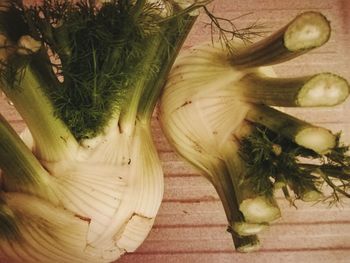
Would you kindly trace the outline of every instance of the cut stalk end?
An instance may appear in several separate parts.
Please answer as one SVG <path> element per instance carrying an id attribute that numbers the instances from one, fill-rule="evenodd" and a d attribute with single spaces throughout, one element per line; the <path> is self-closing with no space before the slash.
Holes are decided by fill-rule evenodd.
<path id="1" fill-rule="evenodd" d="M 306 12 L 299 15 L 288 24 L 268 37 L 249 46 L 233 55 L 231 58 L 231 63 L 234 67 L 247 68 L 271 65 L 280 63 L 297 57 L 314 48 L 319 47 L 328 41 L 331 30 L 330 25 L 326 18 L 321 14 L 316 12 Z"/>
<path id="2" fill-rule="evenodd" d="M 232 230 L 238 234 L 238 235 L 243 236 L 255 235 L 259 233 L 268 228 L 268 224 L 265 223 L 261 224 L 250 223 L 242 222 L 236 222 L 232 224 Z"/>
<path id="3" fill-rule="evenodd" d="M 329 130 L 319 127 L 309 127 L 302 130 L 297 134 L 295 138 L 295 142 L 299 145 L 312 150 L 320 154 L 325 154 L 329 152 L 330 150 L 336 146 L 336 136 L 332 134 Z"/>
<path id="4" fill-rule="evenodd" d="M 339 76 L 329 73 L 322 73 L 324 74 L 319 74 L 313 77 L 303 86 L 299 92 L 297 100 L 297 104 L 304 107 L 325 106 L 333 106 L 342 103 L 348 97 L 349 93 L 349 85 L 346 80 Z"/>
<path id="5" fill-rule="evenodd" d="M 293 141 L 299 145 L 312 150 L 320 154 L 324 154 L 336 146 L 337 137 L 328 130 L 324 128 L 316 126 L 279 111 L 270 107 L 263 105 L 252 105 L 249 112 L 247 114 L 246 119 L 255 123 L 258 123 L 275 132 Z"/>
<path id="6" fill-rule="evenodd" d="M 307 202 L 316 202 L 322 200 L 324 197 L 324 195 L 318 191 L 314 190 L 310 190 L 303 193 L 302 194 L 300 197 L 302 201 Z"/>
<path id="7" fill-rule="evenodd" d="M 256 224 L 271 222 L 277 220 L 281 215 L 280 210 L 277 205 L 272 204 L 272 203 L 269 199 L 264 196 L 259 196 L 257 197 L 243 200 L 240 205 L 240 210 L 243 214 L 246 221 L 250 223 L 258 223 Z"/>
<path id="8" fill-rule="evenodd" d="M 242 100 L 252 103 L 269 105 L 273 106 L 294 107 L 308 107 L 333 106 L 344 102 L 349 95 L 349 83 L 343 78 L 331 73 L 322 73 L 311 76 L 306 76 L 295 78 L 283 78 L 269 77 L 264 74 L 258 74 L 250 73 L 242 78 L 237 85 Z"/>
<path id="9" fill-rule="evenodd" d="M 296 17 L 289 25 L 284 35 L 284 42 L 285 46 L 288 50 L 293 51 L 308 50 L 322 45 L 327 42 L 330 36 L 331 29 L 329 21 L 322 14 L 315 12 L 305 12 Z"/>

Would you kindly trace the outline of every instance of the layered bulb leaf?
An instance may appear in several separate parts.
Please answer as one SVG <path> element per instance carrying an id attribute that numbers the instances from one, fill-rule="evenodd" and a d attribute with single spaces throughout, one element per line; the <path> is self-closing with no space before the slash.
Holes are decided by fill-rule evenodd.
<path id="1" fill-rule="evenodd" d="M 160 116 L 163 130 L 170 143 L 183 158 L 195 166 L 214 186 L 222 202 L 228 221 L 228 230 L 232 235 L 236 249 L 245 253 L 258 249 L 260 245 L 257 235 L 282 215 L 275 198 L 275 193 L 281 189 L 287 199 L 293 203 L 295 199 L 314 202 L 322 200 L 337 200 L 342 196 L 349 196 L 347 186 L 350 179 L 348 168 L 350 158 L 346 154 L 348 148 L 339 142 L 340 135 L 289 115 L 274 106 L 283 107 L 330 107 L 344 102 L 349 95 L 349 83 L 341 77 L 327 72 L 309 76 L 300 76 L 293 78 L 276 77 L 272 65 L 284 62 L 322 45 L 329 39 L 331 29 L 328 21 L 322 14 L 315 12 L 306 12 L 299 15 L 280 30 L 262 40 L 249 45 L 238 39 L 223 43 L 211 43 L 195 46 L 178 57 L 169 75 L 160 104 Z M 330 186 L 330 193 L 323 189 L 324 184 Z"/>
<path id="2" fill-rule="evenodd" d="M 86 144 L 78 148 L 75 158 L 53 162 L 40 161 L 45 169 L 40 176 L 38 186 L 33 186 L 32 191 L 27 192 L 23 188 L 19 193 L 16 182 L 12 181 L 11 174 L 3 173 L 4 189 L 2 196 L 6 209 L 10 211 L 16 223 L 17 234 L 1 239 L 2 258 L 14 262 L 46 262 L 50 261 L 65 262 L 112 262 L 126 252 L 132 252 L 144 241 L 152 226 L 162 198 L 163 188 L 163 175 L 156 151 L 154 147 L 148 126 L 138 123 L 133 133 L 129 136 L 119 132 L 115 126 L 108 135 L 102 137 L 99 145 L 93 146 Z"/>
<path id="3" fill-rule="evenodd" d="M 28 127 L 20 137 L 3 117 L 0 118 L 0 160 L 1 176 L 0 199 L 0 262 L 113 262 L 125 253 L 135 251 L 145 239 L 150 231 L 162 199 L 163 189 L 163 173 L 152 138 L 150 124 L 154 108 L 167 74 L 196 16 L 187 14 L 193 11 L 184 9 L 176 3 L 169 3 L 170 11 L 164 17 L 159 4 L 151 1 L 111 1 L 95 6 L 92 1 L 56 1 L 46 0 L 40 5 L 27 7 L 20 1 L 1 1 L 0 18 L 0 66 L 1 89 L 12 103 Z"/>

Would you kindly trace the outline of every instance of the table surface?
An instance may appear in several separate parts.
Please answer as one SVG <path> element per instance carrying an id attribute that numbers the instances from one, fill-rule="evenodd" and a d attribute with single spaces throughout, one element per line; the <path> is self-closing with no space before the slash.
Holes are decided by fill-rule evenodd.
<path id="1" fill-rule="evenodd" d="M 229 262 L 249 263 L 306 262 L 310 263 L 317 262 L 350 262 L 350 202 L 345 203 L 339 207 L 329 207 L 325 204 L 311 205 L 297 202 L 297 209 L 281 198 L 278 201 L 282 211 L 283 218 L 275 223 L 259 236 L 263 246 L 260 251 L 248 254 L 234 252 L 231 236 L 226 232 L 226 220 L 223 208 L 214 189 L 207 180 L 200 176 L 198 172 L 180 159 L 174 152 L 163 135 L 155 117 L 152 124 L 154 138 L 163 166 L 165 177 L 165 191 L 163 201 L 153 229 L 147 239 L 135 253 L 126 255 L 118 262 L 123 263 L 139 262 L 143 263 L 174 262 L 209 263 L 216 262 L 220 263 Z M 292 61 L 279 65 L 275 69 L 279 76 L 295 76 L 324 71 L 331 71 L 339 74 L 350 80 L 350 56 L 347 48 L 350 44 L 350 0 L 296 0 L 292 1 L 276 0 L 215 0 L 209 7 L 216 15 L 228 18 L 240 18 L 234 21 L 237 27 L 241 28 L 256 22 L 265 26 L 268 31 L 273 31 L 290 20 L 302 11 L 313 10 L 322 12 L 330 20 L 333 29 L 330 41 L 324 46 Z M 336 131 L 343 130 L 343 140 L 350 143 L 350 122 L 346 113 L 350 111 L 349 99 L 346 103 L 331 109 L 285 109 L 293 115 Z M 183 48 L 188 48 L 200 42 L 210 40 L 210 29 L 206 26 L 207 18 L 202 14 L 198 20 Z M 19 133 L 25 125 L 20 117 L 2 96 L 0 100 L 0 111 Z"/>

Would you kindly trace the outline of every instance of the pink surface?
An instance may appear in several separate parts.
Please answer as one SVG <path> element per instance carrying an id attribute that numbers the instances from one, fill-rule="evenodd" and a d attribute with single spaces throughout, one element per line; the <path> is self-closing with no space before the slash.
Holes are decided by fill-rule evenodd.
<path id="1" fill-rule="evenodd" d="M 344 203 L 343 207 L 328 207 L 322 204 L 315 206 L 298 202 L 298 210 L 290 206 L 285 200 L 279 199 L 283 217 L 261 235 L 262 247 L 261 251 L 249 254 L 241 254 L 234 251 L 231 237 L 226 231 L 226 221 L 223 209 L 214 188 L 192 168 L 177 157 L 161 133 L 158 122 L 154 118 L 153 123 L 154 138 L 163 164 L 165 175 L 165 190 L 164 199 L 154 227 L 146 241 L 135 253 L 125 256 L 118 262 L 125 263 L 137 262 L 144 263 L 173 263 L 177 262 L 204 263 L 224 262 L 255 263 L 299 262 L 316 263 L 350 262 L 350 202 Z M 218 15 L 228 18 L 242 17 L 236 22 L 237 27 L 243 27 L 257 21 L 265 26 L 267 30 L 272 31 L 286 23 L 296 15 L 305 10 L 313 10 L 323 12 L 331 22 L 333 32 L 330 41 L 323 47 L 285 64 L 279 66 L 275 69 L 279 75 L 287 76 L 324 71 L 331 71 L 342 75 L 350 80 L 349 48 L 350 44 L 350 0 L 296 0 L 292 1 L 276 0 L 215 0 L 210 8 Z M 335 131 L 344 130 L 344 139 L 350 144 L 350 123 L 347 115 L 350 111 L 350 101 L 333 109 L 304 110 L 299 109 L 287 110 L 293 114 L 307 120 L 327 127 Z M 187 48 L 202 41 L 210 41 L 210 29 L 203 23 L 208 20 L 205 16 L 201 16 L 184 47 Z M 14 126 L 18 132 L 23 129 L 24 124 L 19 116 L 5 100 L 1 98 L 0 111 Z"/>

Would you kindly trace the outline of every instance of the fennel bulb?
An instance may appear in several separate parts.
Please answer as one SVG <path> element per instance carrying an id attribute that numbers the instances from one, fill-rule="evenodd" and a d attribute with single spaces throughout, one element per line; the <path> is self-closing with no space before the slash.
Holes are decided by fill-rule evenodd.
<path id="1" fill-rule="evenodd" d="M 0 118 L 0 166 L 2 171 L 0 194 L 0 262 L 112 262 L 126 252 L 133 252 L 148 235 L 161 202 L 163 190 L 163 172 L 151 137 L 150 119 L 165 78 L 184 40 L 196 17 L 192 14 L 197 5 L 182 8 L 176 1 L 167 1 L 167 13 L 159 1 L 104 1 L 95 5 L 90 0 L 66 1 L 45 0 L 41 5 L 25 6 L 22 1 L 0 1 L 0 66 L 1 88 L 28 126 L 21 139 L 4 118 Z"/>
<path id="2" fill-rule="evenodd" d="M 243 252 L 253 251 L 260 247 L 257 235 L 282 215 L 274 197 L 277 190 L 282 189 L 285 197 L 293 203 L 295 199 L 314 202 L 330 197 L 337 201 L 342 195 L 350 197 L 348 190 L 350 157 L 346 154 L 348 147 L 340 144 L 339 136 L 324 128 L 316 126 L 282 112 L 270 106 L 291 107 L 310 107 L 331 106 L 343 103 L 349 94 L 349 83 L 341 77 L 327 72 L 314 75 L 294 78 L 277 78 L 271 66 L 294 58 L 326 43 L 330 36 L 331 29 L 328 21 L 322 14 L 315 12 L 306 12 L 299 15 L 285 26 L 273 34 L 264 39 L 249 45 L 238 39 L 230 41 L 224 37 L 222 42 L 195 46 L 178 57 L 169 75 L 160 103 L 160 117 L 163 130 L 170 143 L 183 158 L 195 166 L 214 186 L 222 202 L 228 222 L 228 230 L 232 235 L 236 249 Z M 330 196 L 326 196 L 321 185 L 328 184 L 333 190 Z"/>

